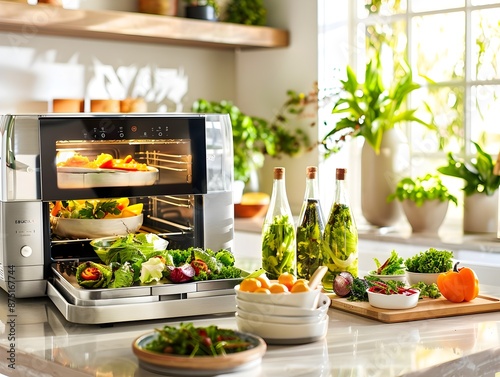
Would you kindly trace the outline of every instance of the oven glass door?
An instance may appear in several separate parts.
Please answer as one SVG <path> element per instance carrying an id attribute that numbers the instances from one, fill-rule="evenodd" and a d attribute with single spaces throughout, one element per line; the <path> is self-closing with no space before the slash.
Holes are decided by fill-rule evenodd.
<path id="1" fill-rule="evenodd" d="M 84 116 L 80 115 L 50 116 L 40 118 L 41 184 L 42 201 L 66 200 L 88 198 L 132 197 L 162 195 L 207 194 L 207 154 L 205 118 L 201 116 L 157 115 L 98 115 Z"/>

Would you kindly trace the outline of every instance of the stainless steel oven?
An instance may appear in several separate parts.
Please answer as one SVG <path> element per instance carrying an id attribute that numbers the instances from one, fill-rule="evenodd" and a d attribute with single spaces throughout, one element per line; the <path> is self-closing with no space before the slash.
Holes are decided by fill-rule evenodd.
<path id="1" fill-rule="evenodd" d="M 232 249 L 234 220 L 232 195 L 233 173 L 233 158 L 231 124 L 228 115 L 210 114 L 139 114 L 135 115 L 85 114 L 50 114 L 40 115 L 3 115 L 0 121 L 1 158 L 0 171 L 0 287 L 19 298 L 48 295 L 69 321 L 83 323 L 101 323 L 214 313 L 233 310 L 232 288 L 235 282 L 202 282 L 173 287 L 132 287 L 128 290 L 81 290 L 65 274 L 69 265 L 96 258 L 88 238 L 55 235 L 49 209 L 57 201 L 127 197 L 131 204 L 142 204 L 143 218 L 140 231 L 153 233 L 167 240 L 170 248 L 202 247 L 214 249 Z M 146 168 L 140 171 L 101 169 L 76 165 L 68 166 L 61 163 L 77 156 L 85 161 L 92 161 L 102 155 L 107 155 L 118 161 L 126 156 Z M 8 282 L 15 279 L 15 286 Z"/>

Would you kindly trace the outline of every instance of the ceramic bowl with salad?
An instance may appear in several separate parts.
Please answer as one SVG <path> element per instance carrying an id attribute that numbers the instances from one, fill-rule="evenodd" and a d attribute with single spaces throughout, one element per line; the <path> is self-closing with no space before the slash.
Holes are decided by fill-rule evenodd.
<path id="1" fill-rule="evenodd" d="M 419 253 L 405 260 L 404 262 L 406 269 L 406 276 L 407 280 L 410 285 L 415 285 L 421 282 L 430 285 L 437 282 L 437 277 L 442 273 L 449 271 L 453 268 L 453 252 L 446 250 L 438 250 L 434 248 L 430 248 L 425 251 Z"/>
<path id="2" fill-rule="evenodd" d="M 404 263 L 404 259 L 398 255 L 398 253 L 394 250 L 392 250 L 390 257 L 382 263 L 375 257 L 374 260 L 376 266 L 376 270 L 369 271 L 369 275 L 378 279 L 385 282 L 392 280 L 393 281 L 399 281 L 405 283 L 407 282 L 406 275 L 406 269 Z"/>
<path id="3" fill-rule="evenodd" d="M 62 201 L 58 201 L 52 204 L 50 220 L 53 233 L 58 236 L 71 239 L 76 238 L 94 238 L 110 236 L 120 236 L 137 232 L 141 227 L 143 222 L 142 203 L 130 205 L 128 198 L 113 199 L 77 200 Z"/>
<path id="4" fill-rule="evenodd" d="M 420 290 L 413 288 L 408 288 L 404 286 L 404 283 L 395 281 L 391 281 L 386 283 L 381 282 L 375 283 L 369 288 L 367 290 L 369 304 L 374 307 L 385 309 L 409 309 L 417 306 L 420 294 Z"/>

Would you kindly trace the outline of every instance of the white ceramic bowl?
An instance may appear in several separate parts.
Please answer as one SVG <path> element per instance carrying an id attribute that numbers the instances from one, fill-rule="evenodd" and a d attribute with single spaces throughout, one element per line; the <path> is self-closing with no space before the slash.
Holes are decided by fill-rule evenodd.
<path id="1" fill-rule="evenodd" d="M 322 320 L 313 323 L 297 324 L 279 324 L 263 321 L 256 321 L 242 318 L 237 312 L 235 315 L 237 326 L 239 331 L 250 333 L 262 337 L 268 344 L 297 344 L 313 342 L 322 338 L 326 335 L 328 328 L 329 318 L 327 314 Z"/>
<path id="2" fill-rule="evenodd" d="M 388 295 L 383 293 L 377 293 L 371 292 L 367 289 L 369 304 L 375 307 L 383 309 L 407 309 L 415 307 L 418 303 L 419 297 L 419 291 L 410 295 L 402 294 L 392 294 Z"/>
<path id="3" fill-rule="evenodd" d="M 428 285 L 435 283 L 437 284 L 437 277 L 441 274 L 439 273 L 419 273 L 411 272 L 407 271 L 406 274 L 407 281 L 409 285 L 413 285 L 419 283 L 419 282 L 423 282 Z"/>
<path id="4" fill-rule="evenodd" d="M 54 217 L 51 218 L 52 230 L 53 233 L 59 236 L 67 238 L 95 238 L 113 236 L 121 236 L 130 233 L 136 233 L 142 225 L 143 221 L 143 214 L 141 214 L 136 216 L 112 219 L 78 219 Z"/>
<path id="5" fill-rule="evenodd" d="M 325 293 L 320 293 L 319 300 L 317 307 L 313 309 L 277 305 L 260 303 L 249 301 L 236 297 L 236 303 L 239 308 L 246 311 L 262 315 L 286 316 L 314 317 L 322 314 L 326 314 L 331 304 L 331 300 Z"/>
<path id="6" fill-rule="evenodd" d="M 381 275 L 375 274 L 372 272 L 370 272 L 369 275 L 375 277 L 376 277 L 381 280 L 386 282 L 391 280 L 394 281 L 400 281 L 406 284 L 407 280 L 406 278 L 406 274 L 390 275 Z"/>
<path id="7" fill-rule="evenodd" d="M 239 290 L 240 286 L 239 284 L 234 288 L 237 298 L 250 302 L 274 305 L 296 307 L 308 309 L 313 309 L 318 306 L 319 298 L 321 291 L 319 288 L 312 291 L 307 292 L 289 293 L 291 292 L 267 294 L 248 292 Z"/>
<path id="8" fill-rule="evenodd" d="M 304 324 L 315 323 L 320 321 L 324 319 L 327 314 L 319 312 L 312 316 L 294 316 L 272 315 L 265 314 L 246 311 L 241 308 L 237 306 L 236 308 L 236 312 L 241 318 L 254 321 L 259 321 L 268 323 L 285 324 L 298 324 L 296 325 Z"/>

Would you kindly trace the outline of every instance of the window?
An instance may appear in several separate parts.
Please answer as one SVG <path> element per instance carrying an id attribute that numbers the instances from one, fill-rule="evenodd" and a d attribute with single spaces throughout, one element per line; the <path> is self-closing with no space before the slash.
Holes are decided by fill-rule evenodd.
<path id="1" fill-rule="evenodd" d="M 326 0 L 322 3 L 324 17 L 320 22 L 320 51 L 324 49 L 320 69 L 320 85 L 328 86 L 335 85 L 335 80 L 341 79 L 347 64 L 354 68 L 358 75 L 362 75 L 366 62 L 378 55 L 383 68 L 392 74 L 399 61 L 404 60 L 411 66 L 414 80 L 421 84 L 422 88 L 412 93 L 410 106 L 419 108 L 420 115 L 425 116 L 425 103 L 429 106 L 444 142 L 440 145 L 438 135 L 417 124 L 407 127 L 406 132 L 411 144 L 411 174 L 415 176 L 430 172 L 439 166 L 446 165 L 446 152 L 470 153 L 472 145 L 469 141 L 475 141 L 495 159 L 500 149 L 500 1 L 472 0 L 362 0 L 343 2 L 345 9 L 339 9 L 339 2 L 333 2 L 335 6 Z M 336 165 L 347 159 L 352 171 L 357 172 L 358 149 L 353 144 L 348 152 L 343 151 L 335 162 L 326 160 L 325 164 Z M 442 178 L 454 193 L 461 196 L 462 180 L 450 177 Z M 451 216 L 462 216 L 461 208 L 454 210 L 450 207 Z M 338 19 L 341 12 L 348 15 L 343 19 Z M 319 116 L 328 117 L 328 110 Z M 339 35 L 343 35 L 343 42 L 339 43 Z M 357 184 L 353 179 L 352 186 Z"/>

